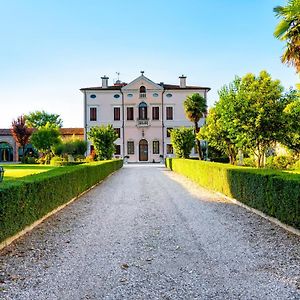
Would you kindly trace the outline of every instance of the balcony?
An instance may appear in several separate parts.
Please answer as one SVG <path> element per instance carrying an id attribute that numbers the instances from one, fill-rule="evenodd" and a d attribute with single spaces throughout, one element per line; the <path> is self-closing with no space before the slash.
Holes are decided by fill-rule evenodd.
<path id="1" fill-rule="evenodd" d="M 145 99 L 146 97 L 146 93 L 140 93 L 139 96 L 139 98 Z"/>
<path id="2" fill-rule="evenodd" d="M 149 119 L 137 119 L 137 127 L 146 127 L 150 126 L 150 124 Z"/>

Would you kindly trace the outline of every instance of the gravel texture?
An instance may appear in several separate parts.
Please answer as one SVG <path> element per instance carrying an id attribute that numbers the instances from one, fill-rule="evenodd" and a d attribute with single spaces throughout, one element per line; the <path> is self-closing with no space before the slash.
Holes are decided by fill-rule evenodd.
<path id="1" fill-rule="evenodd" d="M 166 169 L 160 165 L 127 165 L 76 201 L 0 252 L 0 299 L 52 299 L 243 299 L 300 299 L 300 238 L 213 193 L 198 187 L 187 179 Z"/>

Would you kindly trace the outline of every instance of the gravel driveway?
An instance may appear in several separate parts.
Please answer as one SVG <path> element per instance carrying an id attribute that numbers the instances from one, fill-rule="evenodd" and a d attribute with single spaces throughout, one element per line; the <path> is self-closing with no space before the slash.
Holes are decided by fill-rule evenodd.
<path id="1" fill-rule="evenodd" d="M 300 238 L 245 210 L 212 193 L 198 187 L 183 177 L 166 169 L 160 165 L 126 165 L 125 167 L 60 212 L 48 219 L 34 230 L 0 252 L 0 299 L 26 299 L 30 300 L 53 299 L 263 299 L 300 299 Z"/>

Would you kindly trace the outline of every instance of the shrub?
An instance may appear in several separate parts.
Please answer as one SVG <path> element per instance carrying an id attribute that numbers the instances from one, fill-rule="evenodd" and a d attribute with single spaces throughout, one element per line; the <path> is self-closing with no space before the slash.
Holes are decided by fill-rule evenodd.
<path id="1" fill-rule="evenodd" d="M 256 163 L 254 158 L 252 157 L 246 157 L 248 158 L 244 158 L 243 161 L 243 165 L 245 166 L 252 167 L 256 167 Z"/>
<path id="2" fill-rule="evenodd" d="M 195 136 L 192 128 L 188 128 L 182 127 L 180 128 L 176 128 L 171 130 L 171 142 L 175 152 L 176 157 L 183 158 L 189 158 L 192 149 L 195 145 Z"/>
<path id="3" fill-rule="evenodd" d="M 103 179 L 113 172 L 122 167 L 123 160 L 115 160 L 60 168 L 55 168 L 47 172 L 37 174 L 24 177 L 16 181 L 4 181 L 0 187 L 0 242 L 15 234 L 26 227 L 61 205 L 67 202 Z"/>
<path id="4" fill-rule="evenodd" d="M 241 202 L 249 206 L 257 209 L 285 223 L 300 229 L 300 174 L 290 174 L 283 172 L 268 170 L 247 168 L 208 162 L 178 159 L 173 159 L 167 158 L 166 163 L 167 167 L 186 176 L 200 185 L 215 191 L 220 192 Z"/>
<path id="5" fill-rule="evenodd" d="M 286 169 L 292 166 L 294 162 L 294 161 L 293 157 L 289 156 L 285 156 L 281 155 L 283 156 L 271 156 L 267 158 L 266 162 L 266 166 L 267 168 L 276 169 Z"/>

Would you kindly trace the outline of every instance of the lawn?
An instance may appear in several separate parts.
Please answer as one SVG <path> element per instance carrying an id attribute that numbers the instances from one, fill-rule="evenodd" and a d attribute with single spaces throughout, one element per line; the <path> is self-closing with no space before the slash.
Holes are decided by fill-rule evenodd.
<path id="1" fill-rule="evenodd" d="M 30 175 L 46 172 L 55 168 L 57 167 L 52 166 L 38 165 L 32 164 L 34 165 L 13 164 L 9 164 L 11 165 L 4 165 L 4 180 L 16 180 L 19 178 Z"/>

